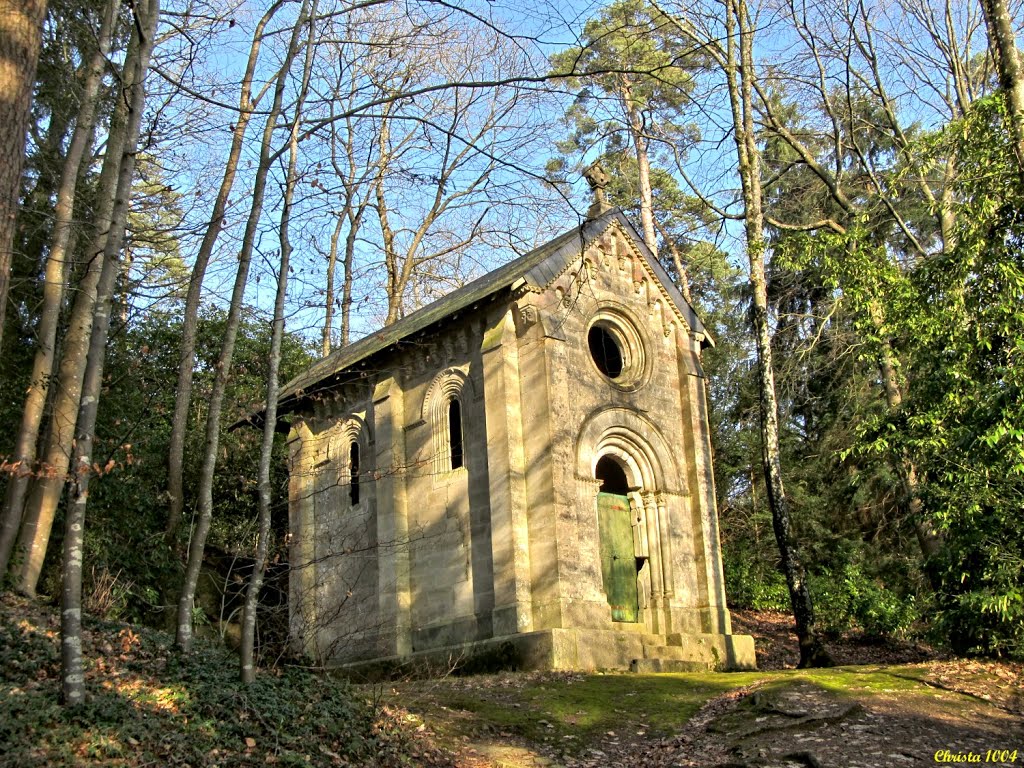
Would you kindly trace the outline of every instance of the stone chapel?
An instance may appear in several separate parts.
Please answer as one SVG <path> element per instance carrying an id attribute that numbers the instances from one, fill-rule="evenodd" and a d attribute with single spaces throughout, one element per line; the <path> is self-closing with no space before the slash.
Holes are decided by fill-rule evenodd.
<path id="1" fill-rule="evenodd" d="M 701 350 L 714 341 L 622 212 L 597 203 L 585 223 L 404 318 L 320 360 L 282 389 L 279 409 L 289 422 L 290 627 L 295 648 L 326 664 L 357 669 L 383 664 L 491 658 L 524 669 L 676 671 L 755 667 L 753 639 L 732 633 L 724 589 Z"/>

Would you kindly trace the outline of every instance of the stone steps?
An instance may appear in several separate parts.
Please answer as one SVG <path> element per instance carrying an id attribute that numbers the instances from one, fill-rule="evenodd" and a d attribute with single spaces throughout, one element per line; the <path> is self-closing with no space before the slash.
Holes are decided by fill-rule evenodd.
<path id="1" fill-rule="evenodd" d="M 712 663 L 699 661 L 675 659 L 649 658 L 635 659 L 630 664 L 630 672 L 643 674 L 660 673 L 681 673 L 713 671 L 715 667 Z"/>
<path id="2" fill-rule="evenodd" d="M 678 673 L 711 671 L 719 667 L 719 660 L 708 644 L 698 635 L 686 635 L 675 633 L 667 636 L 645 635 L 643 639 L 643 658 L 632 659 L 629 670 L 638 673 L 647 673 L 670 672 Z"/>

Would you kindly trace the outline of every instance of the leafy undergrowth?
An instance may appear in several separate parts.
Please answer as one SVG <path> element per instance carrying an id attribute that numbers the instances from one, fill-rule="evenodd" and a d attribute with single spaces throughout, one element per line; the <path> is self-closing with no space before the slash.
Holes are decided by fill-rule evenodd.
<path id="1" fill-rule="evenodd" d="M 238 682 L 237 656 L 220 648 L 199 644 L 195 652 L 181 657 L 173 651 L 170 636 L 149 629 L 87 621 L 83 639 L 88 702 L 72 713 L 58 705 L 60 683 L 58 618 L 55 611 L 42 609 L 32 602 L 5 595 L 0 598 L 0 765 L 21 766 L 126 766 L 149 765 L 210 766 L 271 765 L 357 766 L 450 765 L 448 756 L 436 750 L 408 728 L 401 713 L 373 705 L 361 694 L 343 683 L 294 669 L 262 675 L 248 688 Z"/>

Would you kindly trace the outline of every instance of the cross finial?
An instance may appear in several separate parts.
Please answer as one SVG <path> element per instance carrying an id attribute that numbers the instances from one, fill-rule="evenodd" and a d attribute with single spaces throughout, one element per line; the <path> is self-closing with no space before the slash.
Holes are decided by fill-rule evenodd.
<path id="1" fill-rule="evenodd" d="M 606 195 L 605 188 L 609 181 L 609 177 L 598 161 L 585 170 L 583 174 L 594 195 L 594 199 L 587 213 L 587 219 L 594 219 L 611 208 Z"/>

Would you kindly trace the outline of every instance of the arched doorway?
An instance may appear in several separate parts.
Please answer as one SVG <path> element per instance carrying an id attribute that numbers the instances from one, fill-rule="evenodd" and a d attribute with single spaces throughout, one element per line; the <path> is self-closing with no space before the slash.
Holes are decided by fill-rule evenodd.
<path id="1" fill-rule="evenodd" d="M 601 566 L 604 589 L 610 608 L 613 622 L 639 622 L 639 599 L 637 579 L 639 567 L 635 554 L 632 513 L 628 493 L 631 489 L 625 470 L 616 458 L 605 454 L 598 460 L 595 470 L 595 477 L 600 483 L 597 500 Z"/>

